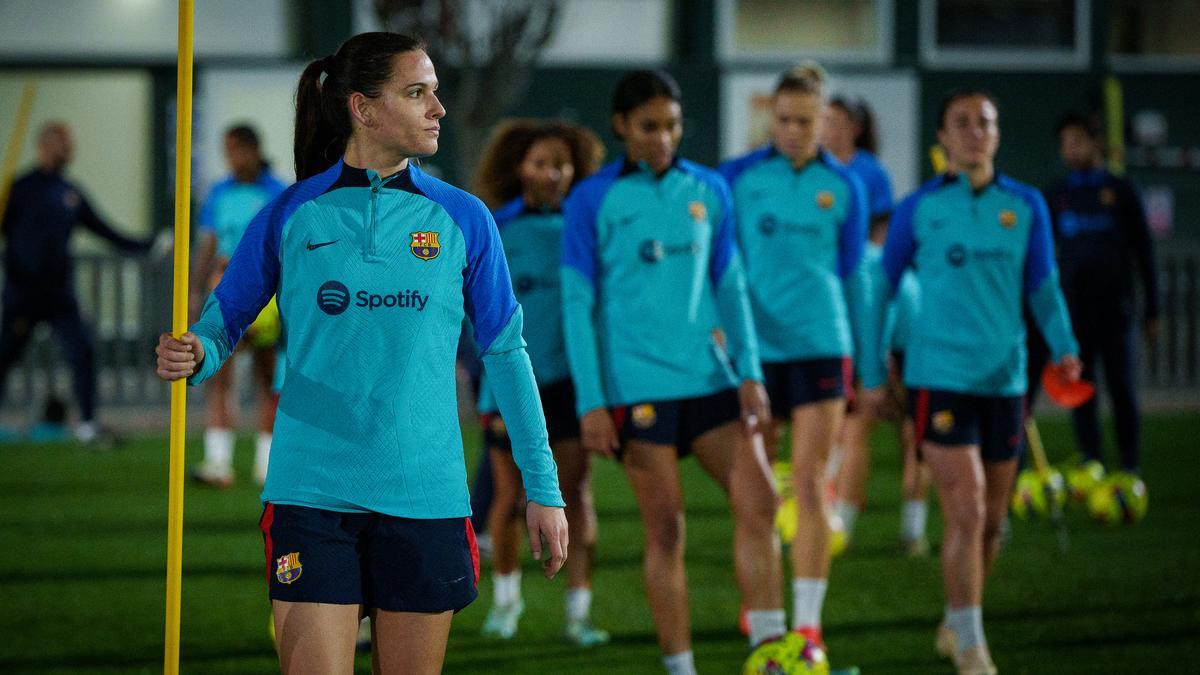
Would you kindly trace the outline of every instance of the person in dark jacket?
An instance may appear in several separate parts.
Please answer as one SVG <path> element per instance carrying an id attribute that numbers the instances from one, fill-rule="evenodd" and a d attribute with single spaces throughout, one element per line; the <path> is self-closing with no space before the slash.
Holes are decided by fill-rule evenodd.
<path id="1" fill-rule="evenodd" d="M 74 155 L 74 143 L 70 127 L 62 122 L 48 122 L 38 133 L 38 166 L 14 182 L 0 228 L 5 239 L 3 307 L 0 319 L 0 404 L 4 398 L 4 391 L 9 372 L 19 360 L 38 323 L 49 322 L 60 340 L 72 369 L 75 394 L 80 410 L 80 423 L 76 430 L 78 440 L 93 442 L 99 437 L 95 421 L 96 378 L 93 340 L 82 319 L 74 289 L 73 261 L 69 249 L 71 234 L 78 223 L 123 251 L 142 252 L 150 249 L 152 242 L 130 238 L 118 232 L 97 213 L 79 187 L 67 180 L 63 174 Z"/>

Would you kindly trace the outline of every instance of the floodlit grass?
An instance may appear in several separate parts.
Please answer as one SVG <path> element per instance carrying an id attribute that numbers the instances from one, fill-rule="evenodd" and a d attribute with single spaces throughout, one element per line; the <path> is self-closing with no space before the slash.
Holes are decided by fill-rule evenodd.
<path id="1" fill-rule="evenodd" d="M 167 452 L 165 437 L 134 440 L 114 452 L 93 453 L 72 444 L 0 445 L 0 672 L 115 673 L 161 672 L 164 617 Z M 985 606 L 985 625 L 999 669 L 1007 673 L 1192 672 L 1200 668 L 1200 541 L 1194 530 L 1200 518 L 1200 464 L 1196 457 L 1200 415 L 1147 416 L 1145 427 L 1145 477 L 1151 494 L 1148 519 L 1134 527 L 1106 528 L 1068 511 L 1071 550 L 1060 555 L 1048 523 L 1018 521 L 990 581 Z M 492 594 L 486 562 L 478 601 L 455 618 L 445 671 L 451 673 L 661 673 L 658 649 L 642 591 L 640 522 L 629 488 L 617 466 L 601 461 L 594 472 L 600 527 L 595 576 L 594 620 L 614 633 L 613 644 L 586 652 L 561 642 L 563 578 L 547 583 L 532 563 L 525 567 L 524 595 L 528 609 L 512 642 L 486 641 L 477 636 Z M 931 642 L 942 604 L 937 558 L 908 560 L 897 553 L 899 463 L 891 430 L 877 433 L 868 511 L 861 517 L 851 550 L 835 562 L 825 612 L 826 635 L 835 664 L 857 664 L 866 673 L 949 673 L 950 667 L 936 658 Z M 228 492 L 187 487 L 184 551 L 182 666 L 184 672 L 271 672 L 277 664 L 269 638 L 257 491 L 249 483 L 252 440 L 248 435 L 238 443 L 239 484 Z M 716 487 L 689 460 L 684 467 L 688 510 L 688 565 L 696 659 L 701 673 L 735 673 L 747 652 L 735 626 L 739 604 L 731 573 L 730 527 L 727 509 Z M 1041 426 L 1053 459 L 1065 457 L 1072 441 L 1065 422 L 1049 420 Z M 934 506 L 930 533 L 936 543 L 941 528 Z M 199 440 L 188 445 L 191 458 L 199 457 Z M 359 657 L 359 671 L 369 673 L 369 658 Z"/>

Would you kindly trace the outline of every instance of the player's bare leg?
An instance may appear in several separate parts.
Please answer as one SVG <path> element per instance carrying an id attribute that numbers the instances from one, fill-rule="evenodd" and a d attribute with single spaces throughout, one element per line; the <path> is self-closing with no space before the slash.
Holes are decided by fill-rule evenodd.
<path id="1" fill-rule="evenodd" d="M 493 601 L 482 629 L 484 636 L 509 639 L 515 635 L 519 618 L 525 609 L 521 594 L 520 549 L 522 534 L 521 481 L 519 471 L 510 452 L 493 447 L 489 449 L 493 478 L 493 499 L 488 515 L 488 532 L 492 535 Z"/>
<path id="2" fill-rule="evenodd" d="M 795 407 L 792 412 L 792 470 L 797 512 L 797 532 L 791 546 L 791 554 L 795 608 L 792 627 L 820 640 L 820 618 L 830 566 L 830 535 L 828 506 L 823 488 L 826 466 L 836 435 L 840 428 L 845 407 L 845 399 L 838 398 Z"/>
<path id="3" fill-rule="evenodd" d="M 742 606 L 747 612 L 752 644 L 782 635 L 786 630 L 781 592 L 782 566 L 779 539 L 775 531 L 774 524 L 778 501 L 760 433 L 748 435 L 739 419 L 711 430 L 696 439 L 693 444 L 693 451 L 704 470 L 728 493 L 734 518 L 734 553 L 735 575 L 742 598 Z"/>
<path id="4" fill-rule="evenodd" d="M 984 541 L 987 481 L 978 445 L 947 445 L 925 442 L 921 451 L 930 468 L 934 484 L 937 489 L 945 523 L 941 559 L 946 598 L 946 617 L 939 630 L 937 645 L 940 652 L 953 658 L 957 666 L 979 666 L 971 672 L 989 672 L 991 661 L 983 631 L 981 606 L 985 568 Z"/>
<path id="5" fill-rule="evenodd" d="M 372 637 L 372 672 L 376 675 L 436 675 L 442 672 L 443 665 L 453 612 L 449 611 L 437 613 L 393 612 L 377 610 L 371 613 Z"/>
<path id="6" fill-rule="evenodd" d="M 571 536 L 568 547 L 566 612 L 567 618 L 565 634 L 568 639 L 581 646 L 593 646 L 610 641 L 608 633 L 593 626 L 590 619 L 592 558 L 597 534 L 597 520 L 590 483 L 590 456 L 576 439 L 553 442 L 552 448 L 558 468 L 559 482 L 566 507 L 568 526 Z"/>
<path id="7" fill-rule="evenodd" d="M 983 573 L 985 578 L 992 568 L 1001 546 L 1001 538 L 1004 522 L 1007 518 L 1012 490 L 1018 468 L 1017 458 L 1003 461 L 983 463 L 985 479 L 985 516 L 982 542 L 983 558 Z"/>
<path id="8" fill-rule="evenodd" d="M 292 602 L 273 600 L 272 604 L 277 645 L 282 675 L 352 674 L 356 638 L 361 610 L 361 605 Z"/>
<path id="9" fill-rule="evenodd" d="M 673 446 L 628 440 L 625 447 L 623 463 L 640 510 L 645 530 L 644 577 L 646 591 L 660 646 L 664 655 L 670 656 L 691 651 L 689 608 L 684 558 L 685 538 L 685 524 L 682 491 L 678 467 L 677 452 Z"/>
<path id="10" fill-rule="evenodd" d="M 836 479 L 836 498 L 833 505 L 834 511 L 839 517 L 847 539 L 851 539 L 857 517 L 866 507 L 866 487 L 869 474 L 870 462 L 869 438 L 876 421 L 870 411 L 860 408 L 845 415 L 840 436 L 840 444 L 842 455 Z"/>

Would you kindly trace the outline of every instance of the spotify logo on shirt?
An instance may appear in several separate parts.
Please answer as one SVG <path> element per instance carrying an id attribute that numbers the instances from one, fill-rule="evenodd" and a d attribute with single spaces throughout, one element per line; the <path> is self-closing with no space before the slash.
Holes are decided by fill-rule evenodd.
<path id="1" fill-rule="evenodd" d="M 349 305 L 350 296 L 349 289 L 339 281 L 331 280 L 321 285 L 317 294 L 317 305 L 322 311 L 331 316 L 340 314 L 346 310 Z"/>
<path id="2" fill-rule="evenodd" d="M 382 294 L 361 290 L 354 293 L 354 305 L 372 311 L 379 309 L 412 309 L 423 312 L 429 300 L 429 296 L 411 289 Z M 331 280 L 322 284 L 317 293 L 317 305 L 325 313 L 332 316 L 338 315 L 346 311 L 350 305 L 351 292 L 342 282 Z"/>

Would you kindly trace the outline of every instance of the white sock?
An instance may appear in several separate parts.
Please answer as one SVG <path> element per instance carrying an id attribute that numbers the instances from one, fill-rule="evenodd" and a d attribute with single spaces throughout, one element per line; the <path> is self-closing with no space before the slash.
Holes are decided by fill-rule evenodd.
<path id="1" fill-rule="evenodd" d="M 970 606 L 956 609 L 946 609 L 946 623 L 950 629 L 954 631 L 956 638 L 956 646 L 960 653 L 979 645 L 986 645 L 983 629 L 981 606 Z"/>
<path id="2" fill-rule="evenodd" d="M 205 430 L 204 437 L 205 463 L 209 469 L 228 473 L 232 469 L 232 460 L 235 437 L 234 432 L 228 428 L 213 427 Z"/>
<path id="3" fill-rule="evenodd" d="M 914 541 L 924 538 L 928 510 L 926 500 L 904 500 L 902 507 L 901 537 L 904 541 Z"/>
<path id="4" fill-rule="evenodd" d="M 858 507 L 851 503 L 840 499 L 835 502 L 833 508 L 835 513 L 841 520 L 843 525 L 843 529 L 848 539 L 852 536 L 854 527 L 859 511 Z"/>
<path id="5" fill-rule="evenodd" d="M 664 667 L 669 675 L 696 675 L 693 653 L 691 650 L 664 656 L 662 660 Z"/>
<path id="6" fill-rule="evenodd" d="M 265 432 L 260 432 L 257 437 L 256 442 L 255 469 L 255 478 L 260 485 L 264 483 L 266 478 L 269 462 L 269 458 L 273 437 L 271 433 Z"/>
<path id="7" fill-rule="evenodd" d="M 775 609 L 771 610 L 748 610 L 746 614 L 749 627 L 749 641 L 752 648 L 757 646 L 768 640 L 781 637 L 787 633 L 785 613 L 783 609 Z"/>
<path id="8" fill-rule="evenodd" d="M 824 598 L 828 583 L 827 579 L 813 578 L 794 578 L 792 583 L 794 604 L 793 629 L 806 628 L 820 629 L 821 625 L 820 617 Z"/>
<path id="9" fill-rule="evenodd" d="M 79 423 L 75 429 L 75 433 L 76 439 L 82 442 L 89 443 L 95 440 L 98 435 L 98 430 L 96 424 L 92 421 L 84 421 Z"/>
<path id="10" fill-rule="evenodd" d="M 520 600 L 521 594 L 521 571 L 518 569 L 509 574 L 493 573 L 492 577 L 494 588 L 494 603 L 497 605 L 508 605 Z"/>
<path id="11" fill-rule="evenodd" d="M 572 587 L 567 590 L 565 598 L 566 615 L 569 622 L 575 622 L 586 621 L 589 617 L 592 598 L 592 592 L 590 588 L 586 587 Z"/>

